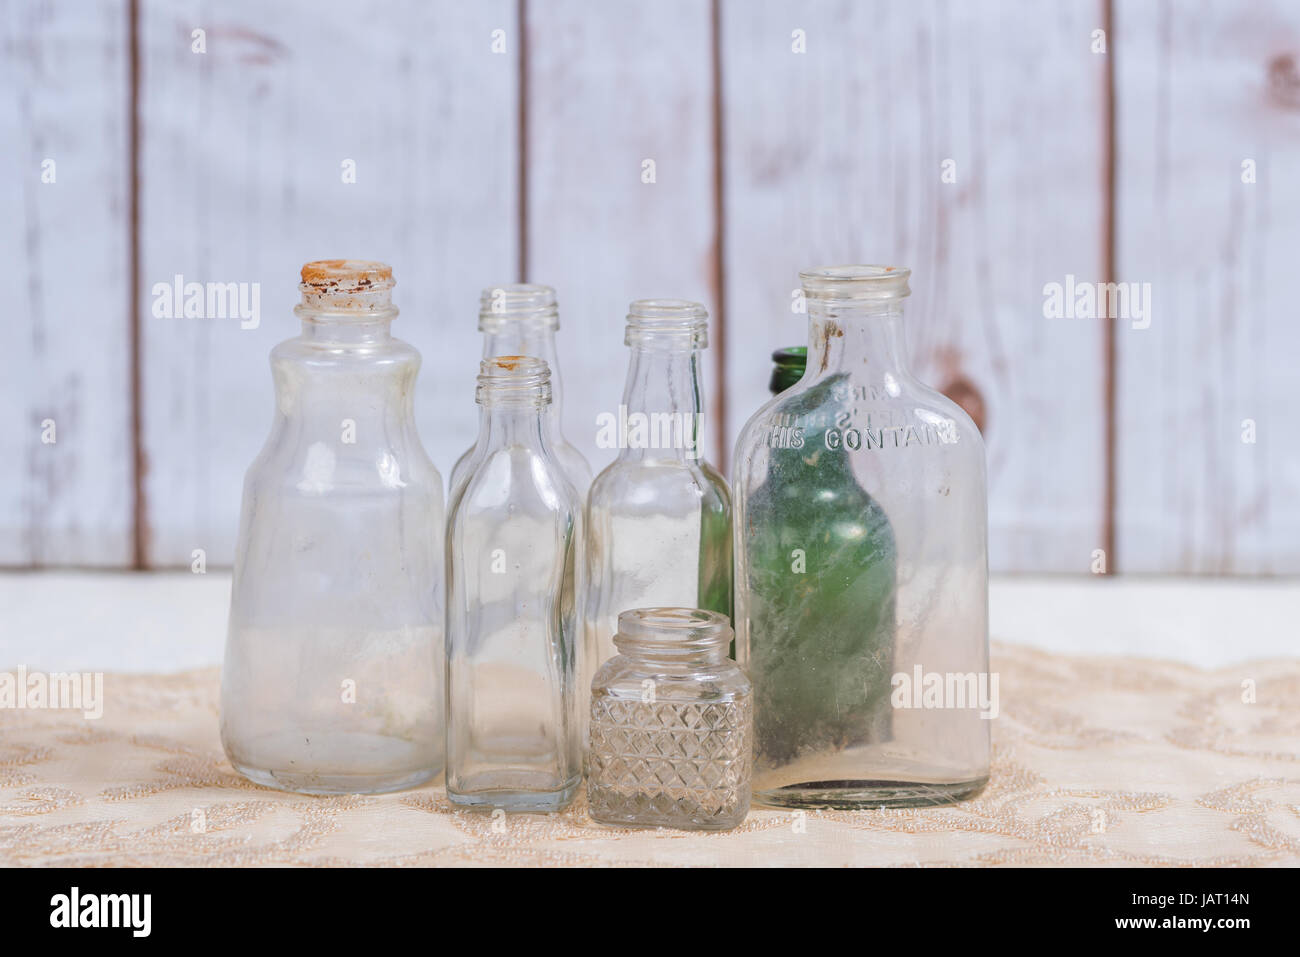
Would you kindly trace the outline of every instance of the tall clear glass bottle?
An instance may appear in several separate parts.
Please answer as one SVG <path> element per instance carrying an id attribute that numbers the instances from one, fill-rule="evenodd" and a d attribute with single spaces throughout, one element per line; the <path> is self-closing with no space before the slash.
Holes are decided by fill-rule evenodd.
<path id="1" fill-rule="evenodd" d="M 750 673 L 756 695 L 755 799 L 762 803 L 799 807 L 901 806 L 942 803 L 969 796 L 983 787 L 989 769 L 989 717 L 996 714 L 996 677 L 988 674 L 985 456 L 981 435 L 958 405 L 918 381 L 906 367 L 901 301 L 908 293 L 908 269 L 849 265 L 802 272 L 810 332 L 805 375 L 758 410 L 739 436 L 733 473 L 737 566 L 735 622 L 738 660 Z"/>
<path id="2" fill-rule="evenodd" d="M 558 308 L 555 290 L 550 286 L 520 283 L 485 288 L 480 296 L 479 329 L 483 334 L 483 359 L 501 356 L 526 356 L 538 358 L 547 363 L 551 378 L 551 399 L 549 414 L 553 421 L 551 449 L 569 481 L 581 496 L 585 496 L 592 480 L 591 468 L 581 453 L 564 438 L 562 423 L 562 385 L 556 353 L 556 334 L 559 328 Z M 464 477 L 474 450 L 472 446 L 455 463 L 449 479 L 449 498 Z"/>
<path id="3" fill-rule="evenodd" d="M 617 653 L 613 641 L 620 613 L 633 608 L 668 606 L 699 608 L 730 616 L 732 600 L 731 496 L 725 478 L 704 459 L 701 355 L 707 344 L 708 314 L 701 304 L 678 300 L 644 300 L 631 303 L 624 340 L 631 349 L 630 365 L 620 410 L 602 415 L 601 444 L 619 446 L 619 456 L 594 480 L 588 499 L 587 569 L 588 611 L 585 619 L 587 663 L 584 688 L 599 665 Z"/>
<path id="4" fill-rule="evenodd" d="M 411 401 L 421 358 L 414 348 L 392 337 L 391 269 L 381 263 L 342 261 L 313 262 L 302 268 L 301 335 L 276 346 L 270 355 L 277 403 L 271 434 L 245 477 L 221 695 L 221 738 L 235 769 L 259 784 L 308 793 L 377 792 L 412 786 L 431 777 L 443 767 L 443 646 L 442 483 L 417 436 Z"/>
<path id="5" fill-rule="evenodd" d="M 513 356 L 483 359 L 475 398 L 481 407 L 479 437 L 460 483 L 451 497 L 447 532 L 448 622 L 447 792 L 452 803 L 534 811 L 558 811 L 571 801 L 582 779 L 579 706 L 586 708 L 587 694 L 578 694 L 580 578 L 577 547 L 582 537 L 583 504 L 554 454 L 549 369 L 540 358 Z"/>

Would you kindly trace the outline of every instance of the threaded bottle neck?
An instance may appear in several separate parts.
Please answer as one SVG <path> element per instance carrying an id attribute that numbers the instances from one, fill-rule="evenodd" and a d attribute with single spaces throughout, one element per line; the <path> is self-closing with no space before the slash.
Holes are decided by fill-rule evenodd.
<path id="1" fill-rule="evenodd" d="M 631 302 L 626 320 L 625 344 L 635 349 L 659 351 L 687 352 L 705 349 L 708 343 L 708 313 L 704 306 L 693 301 L 670 299 L 648 299 Z"/>
<path id="2" fill-rule="evenodd" d="M 514 328 L 519 335 L 529 331 L 545 330 L 553 332 L 559 327 L 557 298 L 553 288 L 543 285 L 518 283 L 488 287 L 483 290 L 480 297 L 479 330 L 488 335 L 508 333 Z"/>
<path id="3" fill-rule="evenodd" d="M 551 399 L 550 371 L 545 361 L 534 357 L 522 356 L 499 356 L 483 359 L 480 364 L 475 400 L 487 410 L 542 410 L 549 406 Z"/>
<path id="4" fill-rule="evenodd" d="M 727 653 L 733 634 L 728 617 L 717 612 L 681 607 L 654 607 L 623 611 L 618 618 L 618 632 L 612 639 L 620 653 L 630 658 L 667 666 L 684 666 L 721 663 L 727 660 Z"/>

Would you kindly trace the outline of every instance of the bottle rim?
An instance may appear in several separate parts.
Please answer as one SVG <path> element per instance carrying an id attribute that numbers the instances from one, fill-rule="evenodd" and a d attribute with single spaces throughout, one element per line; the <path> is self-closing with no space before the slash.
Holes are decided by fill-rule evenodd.
<path id="1" fill-rule="evenodd" d="M 728 617 L 720 613 L 696 608 L 662 606 L 625 610 L 618 615 L 618 629 L 612 640 L 620 650 L 652 651 L 656 654 L 673 654 L 690 655 L 725 647 L 732 641 L 733 631 Z"/>
<path id="2" fill-rule="evenodd" d="M 706 349 L 708 342 L 708 312 L 703 304 L 690 300 L 667 298 L 634 300 L 630 305 L 626 319 L 625 344 L 629 346 L 658 342 L 666 344 L 682 344 L 694 349 Z"/>
<path id="3" fill-rule="evenodd" d="M 911 272 L 908 267 L 877 265 L 837 265 L 811 268 L 799 273 L 805 298 L 823 301 L 873 301 L 901 299 L 911 294 L 908 282 Z"/>
<path id="4" fill-rule="evenodd" d="M 527 283 L 510 283 L 487 287 L 481 291 L 479 313 L 479 330 L 485 332 L 497 331 L 506 323 L 536 322 L 550 329 L 559 329 L 558 304 L 555 288 L 546 285 Z"/>

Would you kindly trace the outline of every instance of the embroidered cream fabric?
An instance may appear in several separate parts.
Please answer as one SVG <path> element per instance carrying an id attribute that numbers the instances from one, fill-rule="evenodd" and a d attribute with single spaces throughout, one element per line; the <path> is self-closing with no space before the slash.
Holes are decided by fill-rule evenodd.
<path id="1" fill-rule="evenodd" d="M 991 783 L 977 799 L 942 809 L 792 813 L 756 808 L 736 831 L 712 834 L 608 828 L 588 820 L 583 797 L 563 815 L 492 816 L 451 810 L 440 786 L 378 797 L 311 798 L 266 790 L 243 780 L 226 762 L 217 735 L 217 669 L 166 676 L 107 675 L 104 717 L 88 721 L 77 712 L 0 710 L 0 863 L 8 865 L 770 865 L 1300 865 L 1300 660 L 1260 662 L 1207 673 L 1169 662 L 1114 658 L 1071 658 L 995 643 L 993 665 L 1000 674 L 1001 714 L 993 723 L 994 761 Z"/>

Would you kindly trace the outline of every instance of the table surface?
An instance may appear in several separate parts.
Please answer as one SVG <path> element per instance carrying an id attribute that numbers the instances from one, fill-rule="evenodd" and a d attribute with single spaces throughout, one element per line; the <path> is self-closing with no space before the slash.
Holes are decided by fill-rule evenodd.
<path id="1" fill-rule="evenodd" d="M 68 711 L 0 710 L 0 864 L 340 865 L 345 864 L 695 865 L 1146 864 L 1300 865 L 1300 664 L 1295 649 L 1300 583 L 1287 581 L 1002 579 L 991 584 L 992 669 L 1000 675 L 1002 712 L 993 722 L 994 761 L 990 785 L 976 799 L 946 808 L 796 814 L 756 807 L 738 830 L 717 834 L 607 828 L 588 820 L 583 797 L 561 815 L 492 816 L 451 809 L 440 786 L 375 797 L 312 798 L 257 788 L 232 771 L 221 750 L 217 727 L 218 672 L 229 589 L 229 575 L 58 573 L 0 574 L 0 669 L 105 671 L 105 713 L 96 721 Z"/>

